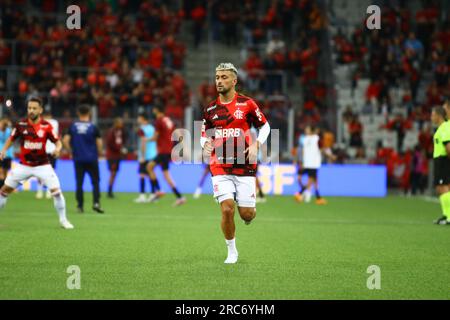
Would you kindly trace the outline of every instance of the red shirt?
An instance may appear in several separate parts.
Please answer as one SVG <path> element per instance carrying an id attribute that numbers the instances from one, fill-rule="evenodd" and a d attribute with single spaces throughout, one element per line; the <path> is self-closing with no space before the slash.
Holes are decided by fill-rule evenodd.
<path id="1" fill-rule="evenodd" d="M 158 118 L 155 122 L 155 128 L 158 133 L 157 140 L 157 148 L 158 154 L 171 154 L 173 143 L 171 139 L 172 134 L 175 129 L 175 125 L 169 117 L 165 116 Z"/>
<path id="2" fill-rule="evenodd" d="M 41 119 L 39 123 L 33 125 L 27 118 L 16 123 L 14 128 L 11 133 L 12 142 L 20 138 L 20 163 L 24 165 L 33 167 L 38 166 L 50 164 L 46 151 L 46 142 L 49 140 L 54 143 L 59 140 L 50 123 L 45 120 Z"/>
<path id="3" fill-rule="evenodd" d="M 108 132 L 106 138 L 106 158 L 109 159 L 113 160 L 117 160 L 122 158 L 122 153 L 121 151 L 124 145 L 126 138 L 125 132 L 123 129 L 117 128 L 111 128 Z"/>
<path id="4" fill-rule="evenodd" d="M 252 125 L 257 128 L 263 126 L 267 121 L 264 115 L 260 110 L 255 101 L 248 97 L 238 94 L 236 94 L 233 100 L 228 104 L 221 103 L 219 98 L 209 104 L 205 109 L 203 113 L 203 120 L 202 137 L 209 137 L 213 139 L 215 149 L 211 156 L 210 165 L 210 169 L 213 176 L 222 175 L 255 176 L 256 172 L 256 164 L 250 164 L 246 158 L 243 164 L 238 162 L 238 149 L 241 153 L 242 146 L 237 147 L 244 135 L 244 144 L 243 151 L 251 144 L 251 138 L 250 129 Z M 233 154 L 227 155 L 226 142 L 234 138 L 234 147 Z M 223 154 L 218 157 L 215 150 L 221 148 Z M 229 158 L 233 158 L 233 163 L 226 163 Z"/>

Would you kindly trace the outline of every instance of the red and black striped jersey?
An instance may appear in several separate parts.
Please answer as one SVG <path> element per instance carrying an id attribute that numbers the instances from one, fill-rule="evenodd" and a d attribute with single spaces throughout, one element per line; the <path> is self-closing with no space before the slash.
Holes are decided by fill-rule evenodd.
<path id="1" fill-rule="evenodd" d="M 47 121 L 42 119 L 36 124 L 31 123 L 28 119 L 24 119 L 17 122 L 11 133 L 11 137 L 12 141 L 20 140 L 20 163 L 29 166 L 36 166 L 45 165 L 50 163 L 46 152 L 46 147 L 47 139 L 54 143 L 58 141 L 58 137 L 55 133 L 51 124 Z"/>
<path id="2" fill-rule="evenodd" d="M 203 118 L 202 137 L 212 138 L 213 142 L 214 148 L 210 161 L 210 168 L 212 176 L 219 175 L 256 176 L 256 164 L 249 163 L 247 156 L 244 152 L 252 141 L 250 130 L 252 126 L 258 128 L 264 125 L 267 121 L 265 117 L 253 99 L 236 93 L 232 101 L 228 103 L 222 103 L 219 97 L 205 108 L 203 112 Z"/>

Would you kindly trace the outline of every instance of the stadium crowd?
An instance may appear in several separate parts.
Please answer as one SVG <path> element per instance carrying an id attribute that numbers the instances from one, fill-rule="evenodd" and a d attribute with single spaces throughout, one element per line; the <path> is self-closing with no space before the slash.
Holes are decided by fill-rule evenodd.
<path id="1" fill-rule="evenodd" d="M 214 0 L 212 1 L 198 1 L 187 11 L 192 10 L 194 48 L 198 46 L 203 38 L 202 33 L 208 18 L 207 13 L 209 4 L 211 10 L 210 23 L 213 41 L 239 48 L 243 62 L 239 77 L 245 92 L 254 97 L 275 125 L 280 124 L 279 128 L 285 128 L 287 110 L 293 106 L 286 97 L 286 89 L 302 85 L 304 94 L 302 107 L 298 106 L 295 120 L 297 136 L 307 124 L 323 124 L 322 114 L 327 110 L 326 96 L 330 89 L 320 79 L 319 74 L 320 42 L 328 25 L 326 14 L 318 5 L 317 1 L 305 0 L 243 1 L 232 0 L 227 2 Z M 198 90 L 201 103 L 206 104 L 215 94 L 214 86 L 209 85 L 207 79 Z"/>
<path id="2" fill-rule="evenodd" d="M 46 94 L 53 113 L 58 117 L 74 116 L 74 111 L 79 103 L 88 103 L 98 106 L 98 116 L 108 118 L 131 113 L 136 104 L 148 110 L 153 105 L 166 105 L 167 113 L 176 119 L 181 119 L 185 107 L 189 102 L 189 90 L 185 80 L 179 72 L 182 68 L 186 51 L 186 45 L 178 40 L 178 34 L 183 14 L 173 6 L 174 1 L 155 2 L 151 1 L 144 1 L 139 4 L 132 1 L 117 1 L 115 8 L 107 1 L 82 1 L 78 4 L 81 9 L 84 27 L 79 30 L 68 30 L 65 25 L 56 18 L 57 1 L 42 1 L 37 9 L 41 11 L 39 15 L 27 15 L 15 1 L 2 1 L 2 31 L 0 45 L 0 65 L 21 65 L 19 81 L 14 85 L 14 91 L 19 93 L 14 102 L 15 110 L 21 110 L 26 97 L 37 93 Z M 2 78 L 2 87 L 7 79 Z"/>
<path id="3" fill-rule="evenodd" d="M 368 159 L 372 163 L 386 164 L 388 170 L 389 182 L 392 186 L 400 186 L 405 192 L 424 190 L 424 179 L 428 174 L 428 160 L 432 155 L 432 127 L 430 123 L 430 116 L 432 107 L 443 104 L 446 98 L 450 97 L 450 79 L 449 75 L 450 63 L 450 13 L 442 14 L 438 1 L 422 2 L 423 7 L 414 14 L 407 6 L 403 7 L 382 6 L 382 28 L 369 33 L 365 31 L 365 21 L 347 37 L 342 31 L 333 38 L 337 53 L 336 64 L 356 64 L 352 85 L 352 93 L 356 88 L 361 78 L 369 78 L 370 82 L 365 92 L 365 105 L 360 107 L 361 113 L 347 107 L 343 115 L 344 122 L 348 127 L 350 135 L 349 145 L 358 149 L 358 154 L 364 153 L 363 126 L 358 117 L 364 114 L 379 114 L 384 116 L 385 121 L 378 129 L 386 129 L 395 132 L 398 144 L 393 148 L 378 145 L 374 159 Z M 403 113 L 392 114 L 393 105 L 391 89 L 403 88 L 400 104 Z M 415 128 L 419 130 L 416 148 L 404 148 L 404 142 L 407 132 Z"/>

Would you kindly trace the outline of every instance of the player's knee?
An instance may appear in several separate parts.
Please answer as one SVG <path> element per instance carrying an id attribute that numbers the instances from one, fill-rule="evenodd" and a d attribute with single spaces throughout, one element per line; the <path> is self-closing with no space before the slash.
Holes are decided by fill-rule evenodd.
<path id="1" fill-rule="evenodd" d="M 5 184 L 1 187 L 0 192 L 3 196 L 7 196 L 14 191 L 14 189 Z"/>
<path id="2" fill-rule="evenodd" d="M 229 217 L 233 215 L 235 210 L 234 208 L 234 204 L 229 203 L 228 201 L 225 201 L 221 204 L 222 214 L 225 216 Z"/>
<path id="3" fill-rule="evenodd" d="M 241 218 L 246 221 L 250 221 L 254 219 L 256 216 L 256 209 L 254 208 L 241 208 L 240 211 Z"/>

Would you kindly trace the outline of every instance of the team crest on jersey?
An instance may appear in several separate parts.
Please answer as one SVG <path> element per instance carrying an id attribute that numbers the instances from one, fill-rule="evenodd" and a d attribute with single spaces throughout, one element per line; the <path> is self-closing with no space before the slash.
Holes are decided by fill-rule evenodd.
<path id="1" fill-rule="evenodd" d="M 243 112 L 239 109 L 237 109 L 234 113 L 234 117 L 237 119 L 243 119 L 244 112 Z"/>
<path id="2" fill-rule="evenodd" d="M 37 133 L 38 137 L 43 138 L 44 136 L 44 131 L 40 129 Z"/>

